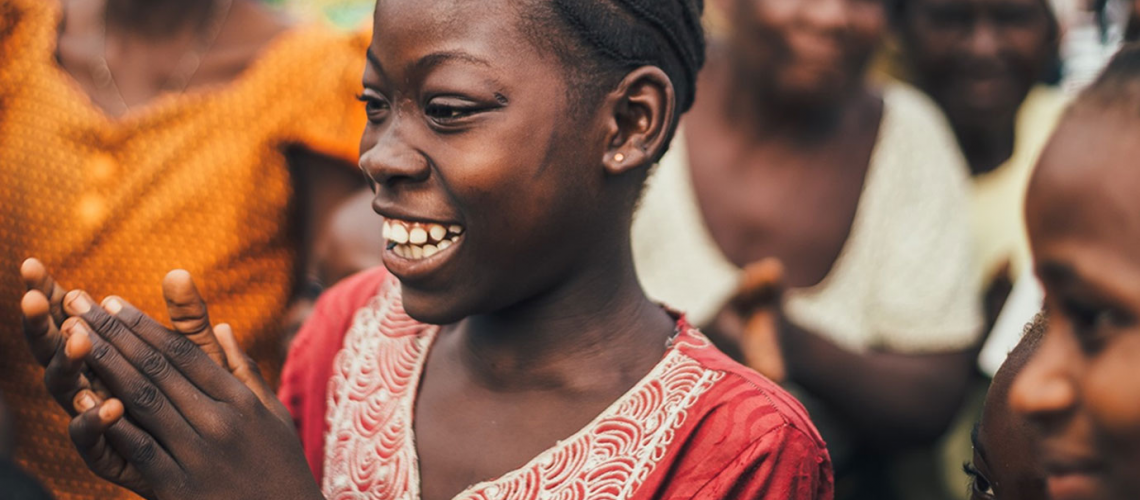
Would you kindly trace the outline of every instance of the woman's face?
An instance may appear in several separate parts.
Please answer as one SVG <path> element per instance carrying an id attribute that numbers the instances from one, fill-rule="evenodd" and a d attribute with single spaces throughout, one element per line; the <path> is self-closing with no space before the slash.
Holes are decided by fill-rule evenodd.
<path id="1" fill-rule="evenodd" d="M 1084 113 L 1066 118 L 1044 153 L 1027 198 L 1027 220 L 1038 276 L 1044 285 L 1051 319 L 1040 348 L 1013 384 L 1010 405 L 1034 425 L 1052 500 L 1119 500 L 1140 498 L 1140 376 L 1140 196 L 1140 174 L 1134 162 L 1140 155 L 1140 143 L 1133 139 L 1140 131 L 1133 118 L 1124 118 L 1112 112 Z"/>
<path id="2" fill-rule="evenodd" d="M 733 3 L 726 7 L 732 21 L 731 48 L 736 65 L 743 69 L 745 77 L 765 82 L 777 96 L 806 104 L 834 102 L 861 84 L 867 65 L 883 37 L 886 21 L 883 0 L 725 0 Z"/>
<path id="3" fill-rule="evenodd" d="M 1056 48 L 1056 26 L 1044 0 L 903 0 L 908 2 L 901 28 L 905 51 L 915 72 L 917 83 L 937 101 L 955 124 L 980 123 L 985 120 L 1008 119 L 1014 116 L 1031 88 L 1043 74 Z"/>
<path id="4" fill-rule="evenodd" d="M 520 32 L 518 4 L 507 0 L 456 1 L 380 0 L 376 6 L 374 34 L 363 79 L 369 122 L 361 142 L 361 166 L 371 180 L 375 191 L 374 209 L 383 216 L 389 245 L 383 256 L 384 265 L 402 282 L 404 308 L 417 320 L 444 325 L 474 314 L 495 312 L 558 286 L 588 254 L 607 250 L 613 235 L 605 232 L 619 211 L 605 185 L 602 163 L 606 134 L 596 117 L 573 118 L 558 58 L 541 52 Z"/>

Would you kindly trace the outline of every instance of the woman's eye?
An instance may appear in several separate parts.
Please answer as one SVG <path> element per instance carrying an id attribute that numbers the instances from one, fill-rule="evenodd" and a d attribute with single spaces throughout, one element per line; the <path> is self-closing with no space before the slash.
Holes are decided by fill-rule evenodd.
<path id="1" fill-rule="evenodd" d="M 390 106 L 386 100 L 375 96 L 365 94 L 357 95 L 357 100 L 364 102 L 369 121 L 375 123 L 383 120 L 385 114 L 388 110 Z"/>
<path id="2" fill-rule="evenodd" d="M 475 107 L 463 107 L 439 104 L 431 104 L 425 109 L 425 113 L 432 119 L 439 122 L 447 122 L 461 119 L 471 115 L 478 111 Z"/>

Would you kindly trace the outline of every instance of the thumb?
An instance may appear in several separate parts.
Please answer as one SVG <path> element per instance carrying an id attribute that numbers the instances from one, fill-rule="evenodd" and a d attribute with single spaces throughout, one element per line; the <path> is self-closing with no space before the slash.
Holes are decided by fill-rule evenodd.
<path id="1" fill-rule="evenodd" d="M 223 323 L 214 328 L 217 339 L 225 353 L 229 371 L 257 396 L 264 406 L 273 412 L 278 419 L 292 426 L 292 419 L 286 408 L 280 402 L 273 391 L 265 381 L 256 363 L 246 355 L 237 342 L 230 325 Z"/>
<path id="2" fill-rule="evenodd" d="M 172 270 L 165 276 L 162 286 L 165 300 L 173 329 L 195 343 L 212 359 L 222 367 L 228 366 L 225 351 L 218 342 L 210 321 L 206 304 L 193 281 L 189 272 L 182 270 Z"/>

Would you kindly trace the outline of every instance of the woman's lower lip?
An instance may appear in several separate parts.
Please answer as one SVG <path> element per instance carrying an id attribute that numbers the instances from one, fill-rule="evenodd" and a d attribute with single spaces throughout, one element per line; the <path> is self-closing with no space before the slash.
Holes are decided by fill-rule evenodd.
<path id="1" fill-rule="evenodd" d="M 1047 486 L 1052 500 L 1089 500 L 1095 498 L 1098 482 L 1095 475 L 1087 473 L 1050 474 L 1047 479 Z"/>
<path id="2" fill-rule="evenodd" d="M 401 279 L 413 280 L 419 278 L 425 277 L 433 273 L 445 264 L 456 252 L 466 238 L 461 236 L 448 247 L 439 251 L 430 257 L 420 258 L 410 258 L 399 255 L 391 243 L 387 246 L 382 256 L 385 267 L 396 276 Z"/>

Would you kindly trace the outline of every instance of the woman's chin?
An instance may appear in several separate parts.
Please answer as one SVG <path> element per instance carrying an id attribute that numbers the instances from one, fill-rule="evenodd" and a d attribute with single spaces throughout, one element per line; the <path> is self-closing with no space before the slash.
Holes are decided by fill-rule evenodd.
<path id="1" fill-rule="evenodd" d="M 406 314 L 413 319 L 421 323 L 436 325 L 446 325 L 456 323 L 470 315 L 456 306 L 456 298 L 437 293 L 427 293 L 406 287 L 402 287 L 402 305 Z"/>

